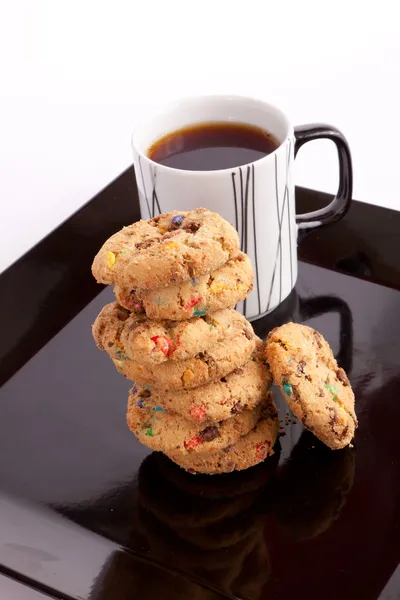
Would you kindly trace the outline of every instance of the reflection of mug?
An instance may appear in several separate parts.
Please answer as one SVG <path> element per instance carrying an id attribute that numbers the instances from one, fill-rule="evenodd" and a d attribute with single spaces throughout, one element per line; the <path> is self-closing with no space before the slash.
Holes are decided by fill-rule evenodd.
<path id="1" fill-rule="evenodd" d="M 324 296 L 303 297 L 299 296 L 295 290 L 272 315 L 266 316 L 255 324 L 254 328 L 257 335 L 262 338 L 266 338 L 268 334 L 272 329 L 290 321 L 307 324 L 307 320 L 329 313 L 337 313 L 339 317 L 339 331 L 338 335 L 339 349 L 335 357 L 341 367 L 349 374 L 351 374 L 353 358 L 353 317 L 349 306 L 343 299 L 333 296 L 324 295 Z"/>
<path id="2" fill-rule="evenodd" d="M 255 289 L 247 300 L 237 307 L 249 318 L 255 318 L 272 311 L 289 295 L 295 284 L 297 276 L 297 230 L 309 230 L 340 219 L 349 208 L 352 192 L 352 171 L 350 151 L 344 136 L 335 128 L 327 125 L 315 124 L 294 128 L 284 113 L 274 106 L 255 99 L 236 96 L 204 96 L 176 102 L 148 122 L 138 127 L 133 136 L 134 163 L 142 218 L 147 218 L 173 210 L 188 210 L 201 206 L 217 212 L 236 226 L 241 238 L 241 249 L 250 255 L 255 269 Z M 262 128 L 272 134 L 280 144 L 275 151 L 250 164 L 234 168 L 211 171 L 194 171 L 182 170 L 155 163 L 147 157 L 147 152 L 152 144 L 164 135 L 191 124 L 215 121 L 245 123 Z M 294 158 L 299 148 L 308 141 L 326 137 L 334 142 L 338 152 L 340 181 L 337 195 L 329 205 L 317 211 L 300 215 L 295 214 L 293 170 Z"/>

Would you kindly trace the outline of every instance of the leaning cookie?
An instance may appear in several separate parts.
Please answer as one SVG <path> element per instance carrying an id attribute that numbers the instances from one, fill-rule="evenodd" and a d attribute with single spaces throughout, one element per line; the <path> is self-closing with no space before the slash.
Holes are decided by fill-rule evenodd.
<path id="1" fill-rule="evenodd" d="M 269 335 L 266 344 L 266 356 L 274 381 L 280 388 L 294 415 L 317 437 L 332 449 L 339 449 L 349 444 L 354 436 L 357 420 L 354 408 L 354 395 L 346 374 L 338 365 L 328 344 L 321 334 L 307 326 L 289 323 L 273 330 Z"/>
<path id="2" fill-rule="evenodd" d="M 260 403 L 255 409 L 245 411 L 229 419 L 218 423 L 197 425 L 174 413 L 162 410 L 149 398 L 137 402 L 135 397 L 131 393 L 128 399 L 127 422 L 130 429 L 142 444 L 151 448 L 165 453 L 172 452 L 178 456 L 197 455 L 212 453 L 225 448 L 235 443 L 255 426 L 264 407 L 264 403 Z"/>
<path id="3" fill-rule="evenodd" d="M 167 456 L 177 464 L 186 470 L 191 473 L 203 473 L 207 474 L 228 473 L 235 470 L 239 471 L 251 467 L 260 463 L 273 453 L 273 447 L 276 441 L 279 429 L 279 421 L 276 408 L 271 399 L 267 409 L 263 410 L 262 416 L 254 428 L 248 434 L 244 436 L 235 444 L 228 447 L 221 451 L 205 454 L 188 454 L 185 456 L 174 451 L 166 452 Z"/>
<path id="4" fill-rule="evenodd" d="M 218 339 L 216 343 L 203 352 L 199 352 L 196 356 L 187 360 L 166 362 L 151 366 L 127 359 L 112 359 L 118 371 L 134 382 L 148 387 L 171 391 L 172 390 L 189 389 L 204 385 L 226 376 L 230 372 L 242 366 L 249 360 L 255 347 L 256 339 L 252 328 L 245 318 L 233 310 L 234 315 L 223 339 Z"/>
<path id="5" fill-rule="evenodd" d="M 144 313 L 138 314 L 131 313 L 114 302 L 105 306 L 97 317 L 92 329 L 94 338 L 98 348 L 105 351 L 113 358 L 121 360 L 130 359 L 142 364 L 153 365 L 175 360 L 184 360 L 194 357 L 201 351 L 205 351 L 216 342 L 223 337 L 234 321 L 243 321 L 232 308 L 219 311 L 211 316 L 193 318 L 183 322 L 148 320 Z"/>
<path id="6" fill-rule="evenodd" d="M 212 313 L 218 310 L 234 306 L 249 295 L 252 289 L 254 276 L 250 258 L 245 254 L 240 252 L 219 269 L 198 277 L 193 277 L 187 282 L 177 285 L 171 285 L 167 287 L 146 289 L 138 289 L 127 287 L 115 286 L 114 291 L 118 302 L 130 311 L 137 312 L 145 311 L 148 318 L 157 319 L 183 320 L 191 317 Z"/>
<path id="7" fill-rule="evenodd" d="M 176 211 L 160 215 L 152 219 L 140 221 L 122 229 L 107 240 L 95 257 L 92 267 L 93 276 L 101 283 L 144 288 L 153 288 L 183 282 L 217 269 L 237 253 L 239 246 L 238 234 L 234 228 L 220 216 L 203 208 L 199 208 L 188 212 Z"/>
<path id="8" fill-rule="evenodd" d="M 249 362 L 216 381 L 203 386 L 187 390 L 159 390 L 137 385 L 134 394 L 137 402 L 150 396 L 156 405 L 179 414 L 194 423 L 215 422 L 227 419 L 245 410 L 254 408 L 266 395 L 270 387 L 272 380 L 271 376 L 265 365 L 264 346 L 262 340 L 257 340 L 256 347 Z"/>

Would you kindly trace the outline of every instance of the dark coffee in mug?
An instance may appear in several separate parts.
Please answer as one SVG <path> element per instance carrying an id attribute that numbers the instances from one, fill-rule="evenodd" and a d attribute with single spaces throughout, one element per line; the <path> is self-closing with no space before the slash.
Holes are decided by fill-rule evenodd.
<path id="1" fill-rule="evenodd" d="M 280 145 L 277 139 L 270 133 L 259 127 L 244 123 L 232 122 L 206 122 L 190 125 L 163 136 L 148 149 L 147 156 L 155 162 L 172 168 L 196 171 L 209 171 L 239 167 L 253 162 L 275 151 Z"/>
<path id="2" fill-rule="evenodd" d="M 278 108 L 259 99 L 228 95 L 201 96 L 175 101 L 138 127 L 133 137 L 134 164 L 142 218 L 147 219 L 172 210 L 185 211 L 201 207 L 217 212 L 234 226 L 239 233 L 241 249 L 250 257 L 254 270 L 254 290 L 245 301 L 240 302 L 236 308 L 251 320 L 271 312 L 289 296 L 296 283 L 298 234 L 338 220 L 345 214 L 351 202 L 352 186 L 352 174 L 350 150 L 344 136 L 332 126 L 319 123 L 294 128 L 287 116 Z M 326 206 L 305 214 L 296 214 L 295 195 L 294 160 L 298 150 L 307 142 L 325 138 L 333 141 L 337 146 L 339 165 L 339 184 L 337 196 Z M 189 242 L 196 244 L 196 236 Z"/>

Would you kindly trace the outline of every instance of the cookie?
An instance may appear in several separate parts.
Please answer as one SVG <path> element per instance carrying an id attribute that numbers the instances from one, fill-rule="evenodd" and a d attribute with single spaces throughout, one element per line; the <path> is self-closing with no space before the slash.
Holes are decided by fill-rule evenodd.
<path id="1" fill-rule="evenodd" d="M 173 211 L 148 220 L 142 220 L 122 229 L 107 240 L 95 257 L 92 267 L 92 272 L 98 283 L 111 284 L 142 288 L 152 288 L 183 282 L 219 268 L 238 252 L 239 246 L 238 232 L 220 216 L 203 208 L 199 208 L 188 212 Z"/>
<path id="2" fill-rule="evenodd" d="M 258 340 L 251 360 L 219 380 L 197 388 L 188 390 L 177 390 L 173 391 L 152 389 L 137 385 L 134 395 L 137 402 L 144 397 L 151 397 L 156 404 L 161 407 L 179 414 L 194 423 L 215 422 L 227 419 L 245 410 L 254 408 L 266 395 L 272 381 L 271 376 L 265 365 L 264 346 L 262 341 Z"/>
<path id="3" fill-rule="evenodd" d="M 245 411 L 227 420 L 211 424 L 205 423 L 197 425 L 176 414 L 164 410 L 157 406 L 150 397 L 139 401 L 130 393 L 128 401 L 127 422 L 130 429 L 141 443 L 153 449 L 165 453 L 172 452 L 178 456 L 186 456 L 208 454 L 215 452 L 235 443 L 255 426 L 266 403 L 261 403 L 253 409 Z"/>
<path id="4" fill-rule="evenodd" d="M 224 336 L 226 331 L 237 318 L 235 310 L 229 309 L 218 311 L 211 316 L 196 317 L 183 322 L 148 320 L 144 314 L 133 314 L 115 302 L 105 306 L 97 317 L 92 329 L 94 338 L 98 348 L 107 352 L 112 358 L 123 360 L 127 358 L 146 365 L 154 365 L 175 360 L 181 361 L 195 356 L 200 352 L 206 350 Z"/>
<path id="5" fill-rule="evenodd" d="M 322 335 L 310 327 L 293 323 L 288 323 L 272 331 L 267 338 L 266 355 L 274 381 L 281 389 L 283 395 L 293 413 L 303 424 L 308 429 L 331 449 L 339 449 L 349 444 L 354 436 L 357 420 L 354 408 L 354 395 L 344 369 L 339 368 L 330 347 Z"/>
<path id="6" fill-rule="evenodd" d="M 256 339 L 252 328 L 245 318 L 236 311 L 232 311 L 233 315 L 223 337 L 205 351 L 200 352 L 192 358 L 181 361 L 169 361 L 154 365 L 148 365 L 127 359 L 112 359 L 118 371 L 134 382 L 148 387 L 169 390 L 189 389 L 204 385 L 226 376 L 230 372 L 240 367 L 249 361 L 255 347 Z"/>
<path id="7" fill-rule="evenodd" d="M 130 310 L 136 312 L 145 311 L 148 318 L 157 319 L 181 320 L 214 312 L 221 309 L 235 306 L 240 301 L 245 299 L 252 292 L 254 275 L 250 259 L 246 254 L 240 252 L 219 269 L 198 277 L 193 277 L 188 281 L 179 285 L 171 285 L 167 287 L 151 289 L 138 289 L 127 287 L 115 286 L 114 290 L 118 303 Z"/>
<path id="8" fill-rule="evenodd" d="M 263 410 L 262 416 L 256 425 L 248 434 L 244 436 L 235 444 L 227 447 L 221 451 L 207 454 L 196 454 L 192 453 L 185 456 L 174 451 L 166 452 L 167 456 L 177 464 L 191 473 L 203 473 L 207 474 L 228 473 L 235 470 L 239 471 L 256 465 L 264 460 L 268 456 L 273 453 L 273 447 L 277 438 L 279 427 L 279 421 L 276 408 L 271 399 L 267 408 Z M 229 423 L 229 420 L 224 422 Z"/>

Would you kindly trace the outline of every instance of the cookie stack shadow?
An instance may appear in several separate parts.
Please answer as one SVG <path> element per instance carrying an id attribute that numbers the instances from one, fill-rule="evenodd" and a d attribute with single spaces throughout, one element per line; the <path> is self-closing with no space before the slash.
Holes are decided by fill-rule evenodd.
<path id="1" fill-rule="evenodd" d="M 240 251 L 238 236 L 233 227 L 218 215 L 204 209 L 198 209 L 188 212 L 173 212 L 126 227 L 106 241 L 95 258 L 92 271 L 99 282 L 113 285 L 117 301 L 104 307 L 93 325 L 93 333 L 97 346 L 108 353 L 118 371 L 134 383 L 128 397 L 127 424 L 141 443 L 168 456 L 174 462 L 189 472 L 212 474 L 242 470 L 260 463 L 272 453 L 279 429 L 277 412 L 270 393 L 271 377 L 266 367 L 264 345 L 255 335 L 250 323 L 233 307 L 248 296 L 252 290 L 253 273 L 249 257 Z"/>

